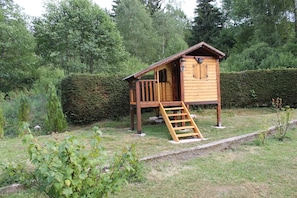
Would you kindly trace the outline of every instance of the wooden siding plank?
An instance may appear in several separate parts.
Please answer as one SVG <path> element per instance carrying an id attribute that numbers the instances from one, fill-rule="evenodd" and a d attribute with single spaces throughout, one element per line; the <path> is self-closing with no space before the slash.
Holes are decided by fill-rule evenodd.
<path id="1" fill-rule="evenodd" d="M 187 102 L 196 102 L 211 101 L 215 101 L 218 99 L 217 90 L 218 89 L 217 84 L 217 60 L 213 58 L 206 58 L 208 57 L 203 58 L 203 63 L 199 64 L 193 57 L 185 58 L 186 60 L 185 65 L 185 69 L 183 73 L 184 81 L 184 100 Z"/>

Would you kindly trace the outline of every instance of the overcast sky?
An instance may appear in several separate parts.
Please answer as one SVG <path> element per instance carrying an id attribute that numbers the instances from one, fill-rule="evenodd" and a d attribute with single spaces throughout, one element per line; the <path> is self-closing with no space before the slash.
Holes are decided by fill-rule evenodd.
<path id="1" fill-rule="evenodd" d="M 27 15 L 34 16 L 39 16 L 42 14 L 43 10 L 43 0 L 14 0 L 20 7 L 24 8 L 24 10 Z M 194 14 L 194 9 L 196 6 L 196 0 L 179 0 L 181 4 L 181 6 L 184 11 L 189 18 L 193 18 Z M 112 6 L 111 7 L 112 3 L 113 0 L 92 0 L 96 3 L 102 8 L 104 9 L 111 10 Z"/>

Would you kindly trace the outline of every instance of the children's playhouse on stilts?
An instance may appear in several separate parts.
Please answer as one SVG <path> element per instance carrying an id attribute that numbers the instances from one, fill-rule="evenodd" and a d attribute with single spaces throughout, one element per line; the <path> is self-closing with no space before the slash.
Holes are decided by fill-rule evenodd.
<path id="1" fill-rule="evenodd" d="M 212 104 L 217 105 L 217 126 L 221 127 L 221 107 L 220 84 L 220 79 L 219 60 L 225 56 L 224 53 L 204 42 L 201 42 L 183 51 L 173 55 L 151 65 L 145 69 L 129 76 L 123 79 L 129 82 L 130 104 L 131 130 L 134 130 L 134 117 L 136 112 L 137 122 L 137 132 L 142 133 L 141 113 L 143 108 L 157 108 L 161 114 L 174 141 L 178 142 L 182 139 L 187 138 L 195 138 L 204 139 L 192 117 L 189 110 L 190 105 Z"/>

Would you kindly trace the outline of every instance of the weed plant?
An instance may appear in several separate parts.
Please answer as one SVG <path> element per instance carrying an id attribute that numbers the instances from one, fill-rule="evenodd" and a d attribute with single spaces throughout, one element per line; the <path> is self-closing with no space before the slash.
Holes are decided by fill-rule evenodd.
<path id="1" fill-rule="evenodd" d="M 282 104 L 282 98 L 277 97 L 279 98 L 275 99 L 272 99 L 272 105 L 276 113 L 277 121 L 277 132 L 278 130 L 277 136 L 278 140 L 283 141 L 286 136 L 289 126 L 289 122 L 291 118 L 291 110 L 290 106 L 287 106 L 283 107 Z"/>

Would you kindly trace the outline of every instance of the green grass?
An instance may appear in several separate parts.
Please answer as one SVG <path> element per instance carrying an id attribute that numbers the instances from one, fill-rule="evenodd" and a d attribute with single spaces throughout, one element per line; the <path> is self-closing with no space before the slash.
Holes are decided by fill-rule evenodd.
<path id="1" fill-rule="evenodd" d="M 270 138 L 267 142 L 265 146 L 260 147 L 253 145 L 245 145 L 223 152 L 216 152 L 209 155 L 185 162 L 168 161 L 159 163 L 145 163 L 146 175 L 146 180 L 142 183 L 136 183 L 127 185 L 123 189 L 116 197 L 245 197 L 252 192 L 251 197 L 279 197 L 283 194 L 288 196 L 292 195 L 297 196 L 294 192 L 293 187 L 297 187 L 295 184 L 297 176 L 297 158 L 293 155 L 296 153 L 297 143 L 293 140 L 297 140 L 296 129 L 287 132 L 291 139 L 286 139 L 284 143 Z M 151 125 L 145 120 L 154 114 L 150 113 L 146 113 L 143 117 L 143 130 L 147 135 L 143 137 L 136 136 L 134 131 L 128 131 L 129 122 L 129 118 L 124 118 L 119 121 L 109 121 L 107 120 L 82 127 L 72 126 L 70 132 L 54 135 L 36 137 L 40 143 L 54 138 L 61 139 L 68 135 L 74 135 L 79 137 L 83 141 L 88 140 L 92 132 L 92 126 L 99 126 L 103 133 L 102 138 L 102 144 L 110 154 L 121 150 L 125 145 L 136 144 L 137 150 L 140 158 L 162 152 L 177 150 L 184 148 L 196 146 L 209 142 L 266 129 L 277 124 L 275 112 L 268 108 L 256 108 L 254 109 L 224 109 L 222 112 L 222 124 L 227 128 L 221 129 L 217 129 L 213 127 L 216 123 L 216 109 L 210 109 L 201 110 L 196 112 L 197 116 L 196 122 L 202 134 L 208 140 L 186 144 L 173 144 L 169 143 L 170 136 L 165 124 Z M 28 159 L 27 148 L 21 142 L 21 138 L 0 140 L 1 158 L 1 162 L 6 161 L 16 161 L 22 163 L 27 163 Z M 6 196 L 7 197 L 39 197 L 29 192 L 22 192 L 22 193 Z M 297 120 L 297 110 L 292 111 L 292 120 Z"/>
<path id="2" fill-rule="evenodd" d="M 130 184 L 124 187 L 123 190 L 113 197 L 115 198 L 120 197 L 153 197 L 151 198 L 159 197 L 166 198 L 174 197 L 178 198 L 197 197 L 297 197 L 296 189 L 297 179 L 297 159 L 296 155 L 297 147 L 297 128 L 289 130 L 290 138 L 282 142 L 272 138 L 268 139 L 266 145 L 260 147 L 253 144 L 247 144 L 222 152 L 217 152 L 198 158 L 184 162 L 171 160 L 159 163 L 146 163 L 147 180 L 142 183 Z"/>

